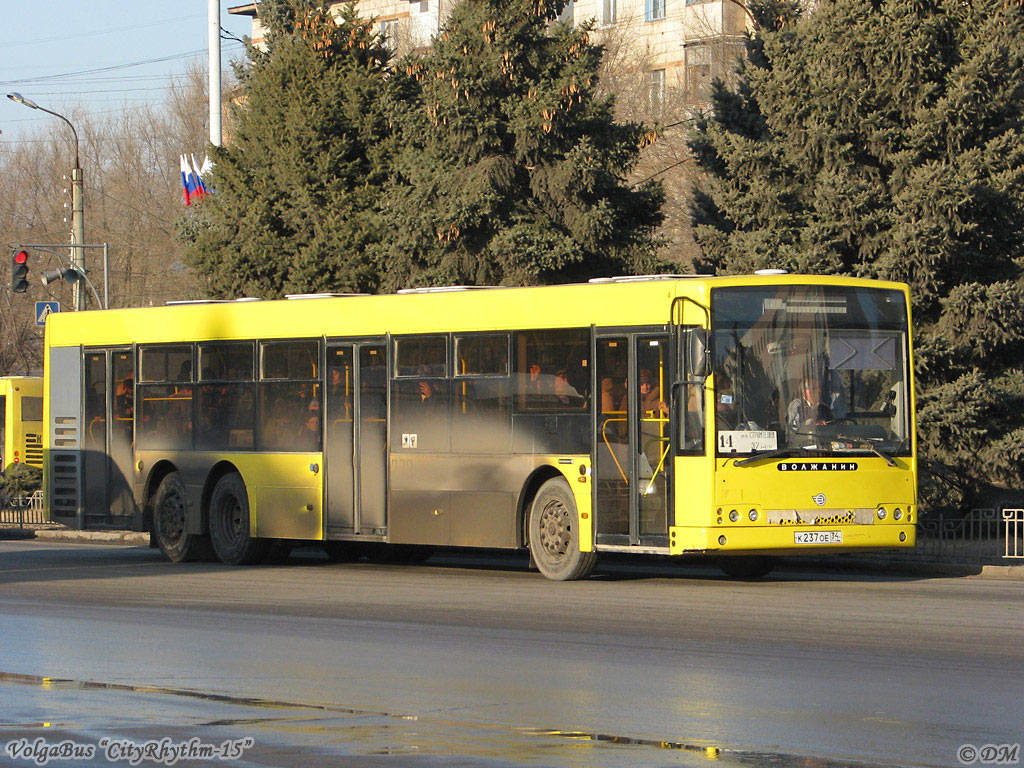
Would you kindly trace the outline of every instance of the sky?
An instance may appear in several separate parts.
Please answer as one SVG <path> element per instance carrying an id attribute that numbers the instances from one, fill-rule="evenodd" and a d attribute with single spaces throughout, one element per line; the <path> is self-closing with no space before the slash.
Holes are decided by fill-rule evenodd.
<path id="1" fill-rule="evenodd" d="M 207 42 L 207 0 L 187 0 L 175 2 L 112 0 L 0 0 L 0 142 L 24 141 L 43 124 L 52 123 L 60 131 L 60 120 L 4 98 L 12 90 L 57 113 L 78 103 L 96 113 L 123 110 L 126 104 L 162 103 L 171 74 L 182 73 L 188 61 L 199 61 L 205 70 Z M 228 34 L 240 38 L 251 33 L 251 18 L 228 14 L 228 8 L 245 4 L 244 0 L 220 0 L 221 24 Z M 242 45 L 234 40 L 222 39 L 222 69 L 229 69 L 231 59 L 242 57 Z"/>

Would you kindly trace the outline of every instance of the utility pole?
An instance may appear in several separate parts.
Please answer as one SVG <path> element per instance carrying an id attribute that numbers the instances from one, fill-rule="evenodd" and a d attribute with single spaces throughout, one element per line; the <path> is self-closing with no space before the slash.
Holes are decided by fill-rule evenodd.
<path id="1" fill-rule="evenodd" d="M 83 170 L 80 165 L 78 155 L 76 134 L 76 155 L 75 166 L 72 171 L 72 239 L 73 245 L 71 263 L 72 268 L 84 274 L 85 270 L 84 247 L 85 243 L 84 224 L 84 195 Z M 82 281 L 77 281 L 72 285 L 74 310 L 79 311 L 85 309 L 86 295 L 83 291 Z"/>
<path id="2" fill-rule="evenodd" d="M 213 146 L 221 146 L 222 142 L 221 107 L 221 50 L 220 27 L 220 5 L 219 0 L 208 0 L 208 63 L 210 142 Z"/>

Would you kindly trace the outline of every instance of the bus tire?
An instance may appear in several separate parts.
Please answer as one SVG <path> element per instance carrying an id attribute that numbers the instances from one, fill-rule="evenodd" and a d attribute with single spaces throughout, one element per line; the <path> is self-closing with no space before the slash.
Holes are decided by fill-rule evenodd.
<path id="1" fill-rule="evenodd" d="M 154 498 L 152 533 L 157 545 L 167 558 L 173 562 L 182 562 L 211 559 L 213 553 L 209 538 L 204 535 L 186 533 L 186 489 L 179 472 L 175 471 L 165 476 L 161 481 Z"/>
<path id="2" fill-rule="evenodd" d="M 776 558 L 768 556 L 736 556 L 722 558 L 719 563 L 720 569 L 727 575 L 733 578 L 746 579 L 758 579 L 767 576 L 773 569 L 776 563 Z"/>
<path id="3" fill-rule="evenodd" d="M 569 485 L 563 478 L 553 478 L 545 482 L 538 490 L 531 504 L 528 525 L 528 539 L 532 558 L 538 569 L 548 579 L 563 581 L 585 578 L 593 569 L 598 555 L 593 552 L 581 552 L 580 547 L 576 505 Z"/>
<path id="4" fill-rule="evenodd" d="M 221 562 L 228 565 L 243 565 L 261 562 L 266 555 L 270 544 L 267 540 L 256 538 L 250 535 L 250 519 L 248 497 L 244 482 L 238 473 L 229 473 L 219 479 L 212 493 L 209 512 L 210 534 L 214 549 Z"/>

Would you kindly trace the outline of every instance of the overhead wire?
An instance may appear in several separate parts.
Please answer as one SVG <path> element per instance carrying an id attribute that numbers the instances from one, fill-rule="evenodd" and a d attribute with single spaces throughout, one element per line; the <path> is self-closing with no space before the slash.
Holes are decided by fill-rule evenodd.
<path id="1" fill-rule="evenodd" d="M 51 42 L 61 42 L 72 39 L 100 36 L 117 32 L 129 31 L 181 21 L 191 20 L 202 17 L 206 14 L 194 14 L 190 15 L 159 20 L 127 26 L 82 32 L 32 40 L 20 40 L 12 42 L 0 43 L 0 48 L 4 48 L 28 45 L 36 45 Z"/>
<path id="2" fill-rule="evenodd" d="M 175 60 L 199 55 L 205 53 L 207 48 L 192 51 L 121 64 L 112 65 L 84 70 L 3 81 L 0 81 L 0 86 L 19 85 L 23 84 L 56 80 L 82 75 L 114 71 L 122 69 Z M 227 46 L 228 51 L 238 50 L 243 46 Z"/>

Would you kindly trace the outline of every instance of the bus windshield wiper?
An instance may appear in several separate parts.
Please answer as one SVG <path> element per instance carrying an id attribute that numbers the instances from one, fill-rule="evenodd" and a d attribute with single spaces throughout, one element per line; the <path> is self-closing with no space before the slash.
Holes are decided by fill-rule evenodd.
<path id="1" fill-rule="evenodd" d="M 783 448 L 755 454 L 740 460 L 734 461 L 734 466 L 744 466 L 758 460 L 781 457 L 794 451 L 807 450 L 817 450 L 817 446 L 791 446 Z"/>
<path id="2" fill-rule="evenodd" d="M 866 438 L 840 433 L 826 435 L 828 440 L 835 440 L 849 442 L 868 449 L 868 450 L 884 460 L 891 467 L 898 467 L 892 456 L 882 451 L 870 440 Z M 824 436 L 811 432 L 797 431 L 795 434 L 817 437 L 822 437 Z"/>

